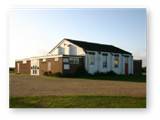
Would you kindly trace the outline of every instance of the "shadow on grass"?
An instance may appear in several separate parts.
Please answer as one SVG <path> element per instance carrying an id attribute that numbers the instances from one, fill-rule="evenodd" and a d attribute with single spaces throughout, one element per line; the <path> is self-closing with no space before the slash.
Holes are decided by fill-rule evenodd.
<path id="1" fill-rule="evenodd" d="M 34 97 L 11 97 L 10 100 L 10 108 L 145 108 L 146 106 L 146 98 L 136 97 L 115 96 L 42 96 L 36 97 L 36 96 Z"/>
<path id="2" fill-rule="evenodd" d="M 70 78 L 86 79 L 91 80 L 107 80 L 118 81 L 122 81 L 137 82 L 146 82 L 146 75 L 122 75 L 112 74 L 108 74 L 98 73 L 94 75 L 86 74 L 71 74 L 65 75 L 64 73 L 64 75 L 57 73 L 59 74 L 48 75 L 46 76 L 55 77 Z"/>

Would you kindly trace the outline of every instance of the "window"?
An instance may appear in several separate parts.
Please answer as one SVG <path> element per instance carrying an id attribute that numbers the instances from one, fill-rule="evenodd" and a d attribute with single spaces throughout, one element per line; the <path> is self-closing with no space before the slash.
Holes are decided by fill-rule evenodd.
<path id="1" fill-rule="evenodd" d="M 119 64 L 119 57 L 120 56 L 116 55 L 114 57 L 114 67 L 117 68 Z"/>
<path id="2" fill-rule="evenodd" d="M 128 63 L 128 57 L 125 57 L 125 63 Z"/>
<path id="3" fill-rule="evenodd" d="M 68 58 L 63 58 L 63 63 L 68 63 L 69 62 Z"/>
<path id="4" fill-rule="evenodd" d="M 77 55 L 77 48 L 75 46 L 71 45 L 69 45 L 69 55 Z"/>
<path id="5" fill-rule="evenodd" d="M 63 55 L 64 53 L 64 48 L 63 47 L 59 47 L 58 49 L 58 53 L 59 55 Z"/>
<path id="6" fill-rule="evenodd" d="M 69 70 L 70 69 L 70 65 L 68 64 L 64 64 L 64 70 Z"/>
<path id="7" fill-rule="evenodd" d="M 39 69 L 39 67 L 35 65 L 34 64 L 31 68 L 32 70 L 32 74 L 37 74 L 38 73 L 37 69 Z"/>
<path id="8" fill-rule="evenodd" d="M 88 56 L 89 60 L 88 58 L 89 64 L 90 65 L 94 65 L 95 63 L 95 53 L 93 52 L 89 52 L 89 58 Z"/>
<path id="9" fill-rule="evenodd" d="M 79 64 L 79 58 L 75 57 L 70 57 L 69 60 L 70 60 L 70 64 Z"/>
<path id="10" fill-rule="evenodd" d="M 107 68 L 107 58 L 108 54 L 103 54 L 103 58 L 102 56 L 103 60 L 102 58 L 103 62 L 103 68 Z"/>
<path id="11" fill-rule="evenodd" d="M 48 62 L 48 71 L 51 71 L 51 62 Z"/>

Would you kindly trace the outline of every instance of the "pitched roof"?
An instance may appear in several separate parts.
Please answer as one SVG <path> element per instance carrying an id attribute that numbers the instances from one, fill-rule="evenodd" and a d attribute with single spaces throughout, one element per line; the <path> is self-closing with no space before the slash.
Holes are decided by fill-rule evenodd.
<path id="1" fill-rule="evenodd" d="M 74 44 L 82 48 L 86 51 L 88 50 L 93 51 L 98 51 L 109 52 L 118 53 L 127 54 L 131 54 L 131 53 L 126 51 L 114 46 L 110 45 L 95 43 L 87 42 L 74 40 L 70 39 L 66 39 L 65 37 L 65 40 L 69 41 Z"/>

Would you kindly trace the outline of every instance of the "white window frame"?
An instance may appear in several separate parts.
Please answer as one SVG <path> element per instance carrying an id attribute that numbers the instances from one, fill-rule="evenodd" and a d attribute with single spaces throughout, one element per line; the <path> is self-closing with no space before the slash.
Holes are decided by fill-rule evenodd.
<path id="1" fill-rule="evenodd" d="M 30 68 L 32 69 L 32 73 L 33 75 L 37 75 L 39 68 L 37 65 L 34 65 Z"/>
<path id="2" fill-rule="evenodd" d="M 69 70 L 70 69 L 70 65 L 68 64 L 64 64 L 64 70 Z"/>

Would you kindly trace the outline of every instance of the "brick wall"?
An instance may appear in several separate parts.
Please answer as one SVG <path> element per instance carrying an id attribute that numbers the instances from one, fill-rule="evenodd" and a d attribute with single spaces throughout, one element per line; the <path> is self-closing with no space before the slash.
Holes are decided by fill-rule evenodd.
<path id="1" fill-rule="evenodd" d="M 55 73 L 69 74 L 73 74 L 79 70 L 79 69 L 83 70 L 84 68 L 84 57 L 77 57 L 79 60 L 78 64 L 73 64 L 75 63 L 70 62 L 70 58 L 74 57 L 72 56 L 66 56 L 68 57 L 64 56 L 66 57 L 48 58 L 45 58 L 45 60 L 43 59 L 39 59 L 39 71 L 40 75 L 42 75 L 46 72 L 50 72 L 54 74 Z M 18 61 L 15 63 L 16 65 L 15 64 L 16 68 L 16 73 L 18 73 L 18 67 L 17 69 L 18 65 L 17 65 L 19 62 L 19 73 L 28 74 L 30 74 L 31 70 L 31 61 L 27 60 L 29 61 L 26 61 L 26 63 L 23 63 L 23 61 Z M 69 62 L 68 60 L 69 69 L 67 70 L 64 69 L 64 64 L 67 64 L 65 63 L 63 61 L 64 58 L 68 58 Z M 51 65 L 51 69 L 49 70 L 48 71 L 48 67 L 49 61 Z M 75 55 L 74 58 L 76 57 Z"/>
<path id="2" fill-rule="evenodd" d="M 142 74 L 142 60 L 134 60 L 134 64 L 133 62 L 134 68 L 133 67 L 134 70 L 134 74 Z"/>
<path id="3" fill-rule="evenodd" d="M 18 61 L 14 64 L 17 64 L 15 65 L 16 67 L 15 71 L 16 69 L 16 73 L 18 73 L 18 62 L 19 64 L 19 73 L 26 74 L 30 74 L 30 66 L 31 62 L 30 61 L 26 61 L 26 63 L 23 63 L 23 61 Z"/>
<path id="4" fill-rule="evenodd" d="M 58 73 L 62 73 L 62 58 L 46 58 L 46 61 L 43 61 L 43 59 L 40 59 L 40 75 L 42 75 L 46 72 Z M 51 71 L 48 70 L 48 65 L 49 61 L 51 64 Z"/>

